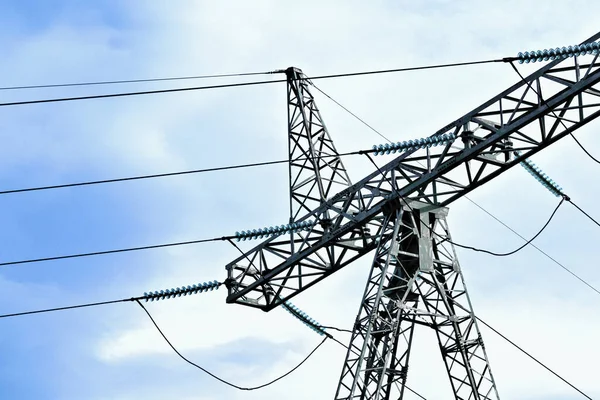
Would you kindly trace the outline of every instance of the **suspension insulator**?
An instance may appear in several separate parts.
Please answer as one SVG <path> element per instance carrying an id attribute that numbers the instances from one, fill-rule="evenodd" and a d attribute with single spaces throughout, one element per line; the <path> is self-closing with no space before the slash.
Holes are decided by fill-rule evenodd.
<path id="1" fill-rule="evenodd" d="M 600 42 L 592 42 L 584 44 L 552 49 L 547 49 L 527 52 L 519 52 L 516 58 L 521 63 L 531 63 L 566 58 L 576 56 L 582 56 L 588 54 L 598 54 L 600 50 Z"/>
<path id="2" fill-rule="evenodd" d="M 148 302 L 149 301 L 170 299 L 176 297 L 185 296 L 189 294 L 191 295 L 214 290 L 218 288 L 223 284 L 215 280 L 211 282 L 206 282 L 190 286 L 186 286 L 151 292 L 144 292 L 143 298 Z"/>
<path id="3" fill-rule="evenodd" d="M 374 155 L 381 155 L 405 151 L 411 151 L 421 149 L 429 148 L 433 146 L 445 145 L 453 142 L 456 138 L 453 132 L 448 134 L 445 134 L 401 142 L 378 145 L 374 145 L 373 148 Z"/>
<path id="4" fill-rule="evenodd" d="M 290 224 L 258 229 L 236 232 L 234 236 L 239 243 L 240 240 L 244 241 L 246 240 L 261 239 L 266 237 L 283 235 L 282 234 L 291 232 L 295 233 L 304 230 L 308 230 L 315 224 L 310 221 L 301 221 L 303 222 L 294 223 Z"/>
<path id="5" fill-rule="evenodd" d="M 529 159 L 526 159 L 520 162 L 521 166 L 548 190 L 557 197 L 564 197 L 563 188 L 561 187 L 546 174 Z M 520 154 L 517 150 L 513 153 L 518 157 Z"/>
<path id="6" fill-rule="evenodd" d="M 282 307 L 308 327 L 317 333 L 322 336 L 326 334 L 325 330 L 321 326 L 321 325 L 289 301 L 287 301 L 282 304 Z"/>

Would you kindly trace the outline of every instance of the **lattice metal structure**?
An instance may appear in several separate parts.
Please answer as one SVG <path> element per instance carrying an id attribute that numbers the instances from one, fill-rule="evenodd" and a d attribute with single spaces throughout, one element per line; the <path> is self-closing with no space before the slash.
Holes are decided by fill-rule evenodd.
<path id="1" fill-rule="evenodd" d="M 355 324 L 335 399 L 403 399 L 415 324 L 420 324 L 432 328 L 436 333 L 440 349 L 455 397 L 459 399 L 499 399 L 486 353 L 451 240 L 446 220 L 447 208 L 434 208 L 426 203 L 410 202 L 385 210 L 383 226 L 360 309 Z"/>
<path id="2" fill-rule="evenodd" d="M 331 195 L 335 194 L 351 185 L 350 179 L 325 125 L 315 101 L 309 89 L 309 81 L 300 69 L 291 67 L 285 71 L 287 78 L 288 122 L 290 193 L 290 223 L 309 213 L 326 201 Z M 326 216 L 321 220 L 327 220 Z"/>
<path id="3" fill-rule="evenodd" d="M 483 104 L 434 133 L 430 138 L 449 137 L 454 140 L 435 140 L 444 144 L 437 147 L 418 146 L 406 150 L 356 183 L 351 184 L 309 90 L 310 83 L 299 69 L 286 69 L 288 92 L 288 116 L 290 143 L 290 215 L 293 222 L 313 221 L 307 230 L 267 239 L 227 265 L 227 302 L 241 304 L 269 311 L 376 248 L 376 255 L 340 383 L 337 398 L 401 398 L 410 347 L 401 347 L 400 337 L 409 339 L 415 323 L 423 323 L 436 330 L 456 399 L 495 399 L 497 395 L 483 346 L 453 249 L 449 246 L 444 207 L 600 116 L 600 59 L 596 56 L 561 58 L 549 63 Z M 426 239 L 427 230 L 407 216 L 415 214 L 406 206 L 426 211 L 424 225 L 443 230 Z M 599 33 L 582 43 L 590 43 L 600 39 Z M 396 245 L 399 249 L 399 258 L 393 254 Z M 408 270 L 399 274 L 398 265 Z M 413 233 L 409 235 L 407 226 L 412 226 Z"/>

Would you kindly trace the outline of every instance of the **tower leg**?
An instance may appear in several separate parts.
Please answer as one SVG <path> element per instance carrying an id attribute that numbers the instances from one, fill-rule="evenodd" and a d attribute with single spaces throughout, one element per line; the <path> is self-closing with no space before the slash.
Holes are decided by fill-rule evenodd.
<path id="1" fill-rule="evenodd" d="M 422 324 L 435 330 L 455 399 L 492 400 L 498 396 L 485 351 L 460 270 L 453 247 L 449 242 L 450 237 L 446 221 L 447 208 L 432 209 L 429 205 L 413 202 L 387 214 L 359 312 L 354 326 L 350 344 L 336 393 L 335 399 L 403 399 L 415 324 Z"/>

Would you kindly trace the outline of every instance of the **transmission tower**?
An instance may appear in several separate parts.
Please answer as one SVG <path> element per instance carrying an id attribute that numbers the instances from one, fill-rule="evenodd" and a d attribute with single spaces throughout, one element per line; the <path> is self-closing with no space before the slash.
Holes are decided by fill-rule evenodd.
<path id="1" fill-rule="evenodd" d="M 384 209 L 382 230 L 358 316 L 354 325 L 352 336 L 335 399 L 399 399 L 403 397 L 415 324 L 421 324 L 434 329 L 455 396 L 460 399 L 498 399 L 497 393 L 483 344 L 453 246 L 449 243 L 450 235 L 446 221 L 447 209 L 435 207 L 422 202 L 410 202 Z"/>
<path id="2" fill-rule="evenodd" d="M 554 60 L 501 93 L 427 138 L 374 147 L 373 154 L 380 155 L 399 152 L 398 156 L 353 185 L 325 126 L 310 90 L 311 81 L 297 68 L 287 68 L 288 120 L 290 175 L 290 225 L 280 231 L 290 232 L 289 236 L 274 235 L 227 265 L 228 301 L 269 311 L 374 249 L 375 255 L 334 399 L 403 399 L 415 326 L 419 324 L 434 329 L 455 399 L 495 399 L 499 397 L 447 225 L 447 205 L 579 128 L 600 115 L 600 96 L 599 33 L 577 46 L 566 49 L 555 58 L 541 52 L 526 54 L 532 61 Z M 590 63 L 581 65 L 579 58 L 587 54 L 595 54 Z"/>

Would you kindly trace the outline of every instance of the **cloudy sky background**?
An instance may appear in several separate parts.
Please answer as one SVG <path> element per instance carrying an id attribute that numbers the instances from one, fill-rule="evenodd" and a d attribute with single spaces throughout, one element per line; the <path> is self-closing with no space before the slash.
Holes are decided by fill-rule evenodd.
<path id="1" fill-rule="evenodd" d="M 70 1 L 15 1 L 0 2 L 0 86 L 274 70 L 294 65 L 313 75 L 509 57 L 521 51 L 576 44 L 599 30 L 593 19 L 600 5 L 591 1 L 558 2 L 543 6 L 537 1 L 430 1 L 424 6 L 411 1 L 333 2 L 221 1 L 96 1 L 93 5 Z M 279 159 L 287 156 L 285 84 L 272 84 L 245 88 L 0 108 L 0 190 Z M 26 399 L 220 399 L 332 399 L 345 355 L 344 348 L 329 342 L 305 365 L 282 382 L 256 392 L 238 392 L 215 381 L 181 361 L 169 349 L 140 308 L 131 303 L 111 306 L 0 320 L 0 397 Z M 56 255 L 221 236 L 243 229 L 280 224 L 288 220 L 287 166 L 281 165 L 172 178 L 0 196 L 0 262 Z M 600 398 L 597 371 L 600 297 L 533 248 L 504 259 L 457 249 L 476 313 L 589 394 Z M 236 384 L 251 386 L 268 381 L 295 366 L 321 339 L 281 309 L 268 313 L 225 303 L 225 290 L 147 305 L 170 339 L 187 357 Z M 0 268 L 0 313 L 128 297 L 147 291 L 225 278 L 224 265 L 238 255 L 232 246 L 220 243 Z M 495 64 L 452 69 L 318 81 L 318 86 L 395 141 L 427 136 L 518 80 L 509 65 Z M 469 197 L 528 238 L 546 221 L 558 201 L 520 168 L 514 168 Z M 570 388 L 482 326 L 492 368 L 502 399 L 554 400 L 583 398 Z M 535 244 L 598 288 L 600 284 L 596 253 L 598 228 L 566 203 Z M 354 321 L 370 264 L 368 256 L 292 300 L 320 323 L 348 328 Z M 597 167 L 567 138 L 533 158 L 580 206 L 597 216 Z M 464 198 L 451 206 L 449 221 L 455 241 L 496 251 L 510 251 L 523 241 Z M 409 373 L 409 385 L 429 399 L 449 399 L 448 383 L 433 333 L 420 329 Z M 318 93 L 314 94 L 340 153 L 380 144 L 383 140 Z M 98 93 L 232 82 L 228 80 L 0 92 L 0 102 Z M 593 154 L 600 155 L 599 121 L 576 133 Z M 366 159 L 344 160 L 355 182 L 373 169 Z"/>

